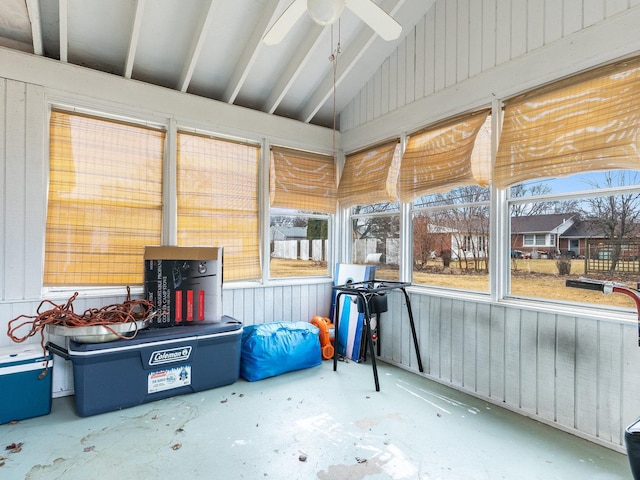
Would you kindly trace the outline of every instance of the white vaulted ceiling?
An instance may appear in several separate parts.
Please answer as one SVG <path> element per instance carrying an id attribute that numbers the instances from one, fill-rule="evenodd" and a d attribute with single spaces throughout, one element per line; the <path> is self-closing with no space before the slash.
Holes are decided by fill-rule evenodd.
<path id="1" fill-rule="evenodd" d="M 403 26 L 400 38 L 386 42 L 347 8 L 334 26 L 320 27 L 305 13 L 280 44 L 268 46 L 262 42 L 263 35 L 294 0 L 1 0 L 0 5 L 0 46 L 14 49 L 148 83 L 313 124 L 332 127 L 334 115 L 334 84 L 336 88 L 335 110 L 338 114 L 360 90 L 406 35 L 412 35 L 416 24 L 433 4 L 432 0 L 372 0 Z M 340 45 L 336 72 L 329 58 L 335 50 L 339 39 Z"/>

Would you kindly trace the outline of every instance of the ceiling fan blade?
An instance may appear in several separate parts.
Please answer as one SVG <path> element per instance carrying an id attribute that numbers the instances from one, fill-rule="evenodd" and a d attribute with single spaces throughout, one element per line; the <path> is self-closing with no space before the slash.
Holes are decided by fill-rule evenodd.
<path id="1" fill-rule="evenodd" d="M 267 45 L 274 45 L 280 43 L 300 18 L 306 10 L 306 0 L 294 0 L 286 9 L 266 33 L 263 38 L 263 42 Z"/>
<path id="2" fill-rule="evenodd" d="M 346 0 L 345 5 L 349 9 L 372 28 L 379 35 L 386 41 L 398 39 L 402 30 L 402 26 L 382 9 L 371 0 Z"/>

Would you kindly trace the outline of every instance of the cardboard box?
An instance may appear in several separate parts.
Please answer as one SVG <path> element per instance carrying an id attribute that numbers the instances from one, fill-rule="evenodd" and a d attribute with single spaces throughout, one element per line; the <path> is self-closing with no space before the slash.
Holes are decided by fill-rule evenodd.
<path id="1" fill-rule="evenodd" d="M 242 324 L 230 317 L 224 316 L 218 324 L 202 323 L 191 326 L 179 326 L 171 328 L 140 330 L 134 339 L 99 343 L 79 343 L 71 340 L 67 348 L 50 343 L 50 351 L 72 362 L 73 370 L 76 413 L 84 417 L 125 408 L 161 399 L 232 384 L 238 379 L 240 367 Z"/>
<path id="2" fill-rule="evenodd" d="M 34 417 L 49 414 L 51 410 L 52 386 L 52 358 L 49 352 L 45 353 L 40 345 L 19 345 L 0 348 L 0 409 L 0 424 Z M 43 372 L 48 366 L 49 369 L 45 376 Z"/>
<path id="3" fill-rule="evenodd" d="M 145 297 L 166 313 L 151 320 L 151 327 L 165 327 L 206 322 L 211 323 L 219 322 L 222 316 L 223 251 L 223 247 L 186 247 L 164 246 L 146 246 L 144 256 L 145 270 L 144 277 Z"/>

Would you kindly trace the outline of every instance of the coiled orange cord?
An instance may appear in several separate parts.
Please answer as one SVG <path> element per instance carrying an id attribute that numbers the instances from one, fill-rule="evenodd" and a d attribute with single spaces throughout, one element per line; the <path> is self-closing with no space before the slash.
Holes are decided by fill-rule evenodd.
<path id="1" fill-rule="evenodd" d="M 127 287 L 127 300 L 120 304 L 113 304 L 98 308 L 89 308 L 80 315 L 75 313 L 73 307 L 73 301 L 78 297 L 78 291 L 71 296 L 65 304 L 59 305 L 49 300 L 43 300 L 40 304 L 35 315 L 21 315 L 9 321 L 7 333 L 11 340 L 17 343 L 21 343 L 39 332 L 41 336 L 41 345 L 46 358 L 46 352 L 44 332 L 46 325 L 57 325 L 72 328 L 92 326 L 102 326 L 119 338 L 131 339 L 137 335 L 138 329 L 130 336 L 125 336 L 115 331 L 111 325 L 137 321 L 159 315 L 162 312 L 154 312 L 154 304 L 144 299 L 131 300 L 130 288 Z M 17 335 L 17 331 L 26 326 L 30 326 L 28 332 L 22 336 Z M 48 309 L 43 311 L 43 306 L 52 306 Z M 15 325 L 21 318 L 25 320 Z"/>

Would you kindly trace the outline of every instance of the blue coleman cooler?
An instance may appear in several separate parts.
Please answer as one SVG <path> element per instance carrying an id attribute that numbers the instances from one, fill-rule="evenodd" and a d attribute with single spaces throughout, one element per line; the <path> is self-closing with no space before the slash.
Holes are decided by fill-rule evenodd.
<path id="1" fill-rule="evenodd" d="M 73 369 L 76 413 L 81 416 L 88 416 L 129 407 L 173 396 L 201 391 L 234 383 L 239 376 L 242 323 L 224 315 L 220 322 L 141 330 L 134 339 L 122 339 L 101 343 L 81 343 L 69 340 L 68 350 L 56 345 L 50 345 L 51 351 L 71 361 Z"/>

